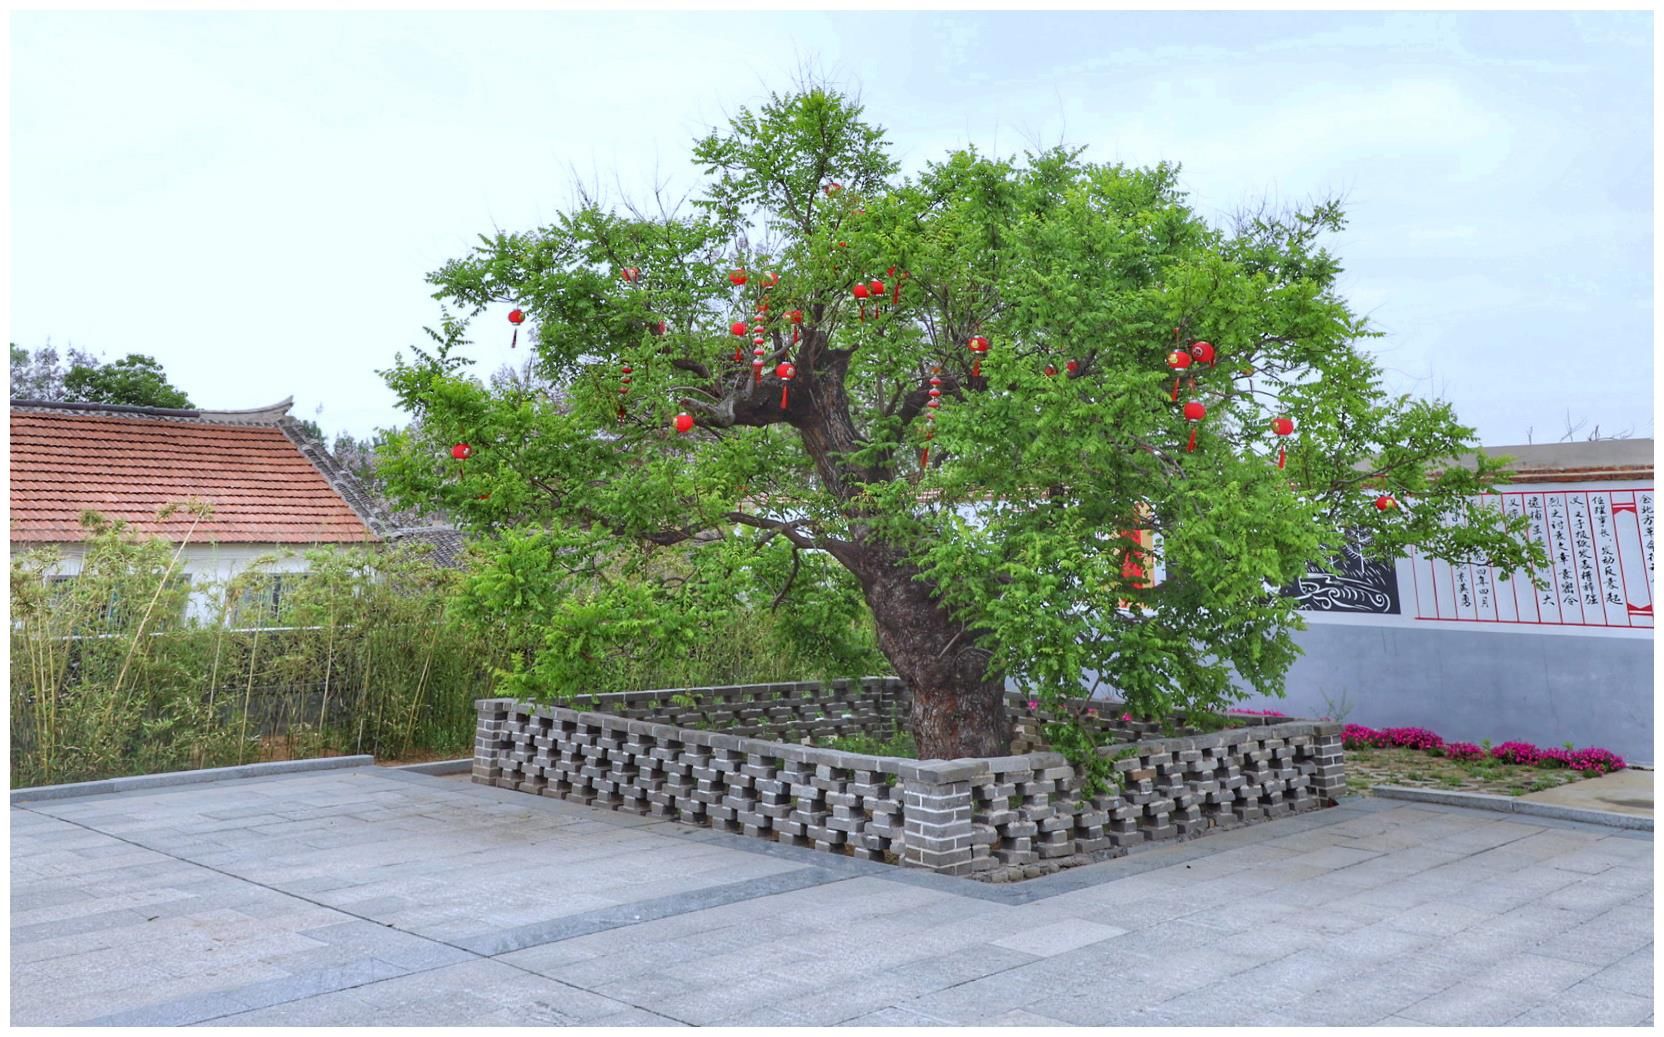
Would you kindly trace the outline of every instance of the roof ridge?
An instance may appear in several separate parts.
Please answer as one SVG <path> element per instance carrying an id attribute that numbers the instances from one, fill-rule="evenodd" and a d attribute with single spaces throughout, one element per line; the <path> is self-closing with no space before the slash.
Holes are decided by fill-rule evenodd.
<path id="1" fill-rule="evenodd" d="M 91 416 L 123 418 L 153 418 L 207 424 L 272 426 L 286 418 L 294 403 L 292 395 L 280 401 L 261 407 L 242 409 L 208 410 L 196 408 L 163 408 L 133 405 L 96 403 L 81 401 L 52 401 L 12 398 L 9 402 L 11 411 L 36 412 L 66 412 Z"/>

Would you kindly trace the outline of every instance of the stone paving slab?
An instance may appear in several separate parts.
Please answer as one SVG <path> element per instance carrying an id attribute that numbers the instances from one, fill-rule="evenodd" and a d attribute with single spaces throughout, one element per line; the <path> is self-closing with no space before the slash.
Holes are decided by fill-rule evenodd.
<path id="1" fill-rule="evenodd" d="M 1652 835 L 1419 803 L 1366 800 L 1159 848 L 1012 886 L 988 886 L 410 772 L 358 768 L 158 787 L 12 806 L 12 1023 L 16 1025 L 834 1025 L 1619 1025 L 1652 1019 Z"/>

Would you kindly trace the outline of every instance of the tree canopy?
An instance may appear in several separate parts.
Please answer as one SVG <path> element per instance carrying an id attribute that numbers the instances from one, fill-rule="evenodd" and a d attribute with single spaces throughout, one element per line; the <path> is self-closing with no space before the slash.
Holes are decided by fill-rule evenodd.
<path id="1" fill-rule="evenodd" d="M 165 371 L 153 357 L 134 353 L 105 365 L 92 355 L 70 348 L 68 370 L 63 369 L 57 351 L 49 345 L 33 353 L 12 343 L 10 349 L 11 398 L 186 409 L 193 406 L 187 395 L 168 381 Z"/>
<path id="2" fill-rule="evenodd" d="M 1008 684 L 1052 703 L 1080 697 L 1083 673 L 1096 672 L 1141 715 L 1219 706 L 1252 689 L 1279 694 L 1301 620 L 1279 588 L 1340 551 L 1349 530 L 1367 529 L 1373 555 L 1393 559 L 1413 544 L 1436 558 L 1482 556 L 1508 570 L 1533 558 L 1515 523 L 1471 501 L 1500 477 L 1501 462 L 1481 455 L 1475 469 L 1449 463 L 1475 443 L 1447 403 L 1390 396 L 1364 343 L 1375 334 L 1336 292 L 1341 265 L 1323 243 L 1345 220 L 1332 202 L 1213 227 L 1187 202 L 1174 165 L 1139 168 L 1088 161 L 1083 149 L 1057 148 L 1005 159 L 962 148 L 905 177 L 860 106 L 832 89 L 808 88 L 745 110 L 693 146 L 705 183 L 687 205 L 611 206 L 588 194 L 546 228 L 493 235 L 430 276 L 445 312 L 430 344 L 385 373 L 419 426 L 388 444 L 389 484 L 499 538 L 494 607 L 553 625 L 553 598 L 600 579 L 589 623 L 625 636 L 653 616 L 709 606 L 707 550 L 730 598 L 820 600 L 829 637 L 863 598 L 882 652 L 914 691 L 913 727 L 923 756 L 1002 754 L 1011 735 L 1002 699 Z M 467 373 L 469 321 L 506 305 L 529 317 L 518 336 L 535 354 L 537 382 L 482 382 Z M 1052 730 L 1054 744 L 1083 753 L 1078 725 Z M 746 566 L 746 551 L 792 561 Z M 524 692 L 580 690 L 528 680 Z M 1175 347 L 1189 359 L 1174 380 Z"/>

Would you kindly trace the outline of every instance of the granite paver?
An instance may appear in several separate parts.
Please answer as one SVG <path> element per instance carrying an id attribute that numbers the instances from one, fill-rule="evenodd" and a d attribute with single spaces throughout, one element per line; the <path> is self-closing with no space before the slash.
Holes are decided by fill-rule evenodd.
<path id="1" fill-rule="evenodd" d="M 1653 1017 L 1651 834 L 1418 803 L 1367 800 L 1155 849 L 1024 883 L 992 885 L 914 872 L 433 776 L 359 767 L 15 803 L 11 809 L 12 1023 L 17 1025 L 816 1025 L 1637 1025 Z"/>

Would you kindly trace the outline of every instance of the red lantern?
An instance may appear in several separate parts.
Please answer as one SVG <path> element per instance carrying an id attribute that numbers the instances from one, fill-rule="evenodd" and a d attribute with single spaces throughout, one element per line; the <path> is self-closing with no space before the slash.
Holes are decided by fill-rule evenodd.
<path id="1" fill-rule="evenodd" d="M 748 326 L 745 321 L 736 321 L 731 324 L 730 328 L 731 334 L 737 337 L 743 337 L 747 334 Z"/>
<path id="2" fill-rule="evenodd" d="M 788 403 L 789 384 L 796 374 L 795 366 L 789 362 L 781 362 L 776 369 L 776 375 L 782 381 L 781 410 L 787 409 Z"/>
<path id="3" fill-rule="evenodd" d="M 624 399 L 631 391 L 633 368 L 626 362 L 621 369 L 621 374 L 619 392 L 619 401 L 617 409 L 617 417 L 620 422 L 626 420 L 626 410 L 624 404 Z"/>
<path id="4" fill-rule="evenodd" d="M 1058 369 L 1052 364 L 1048 363 L 1044 369 L 1044 373 L 1048 378 L 1055 377 L 1058 373 Z"/>
<path id="5" fill-rule="evenodd" d="M 842 189 L 842 185 L 834 181 L 825 185 L 824 190 L 826 195 L 830 196 Z"/>
<path id="6" fill-rule="evenodd" d="M 1192 424 L 1189 439 L 1186 447 L 1187 452 L 1193 452 L 1195 448 L 1197 432 L 1197 424 L 1206 417 L 1206 408 L 1201 402 L 1193 400 L 1187 402 L 1184 407 L 1183 412 L 1185 419 Z"/>
<path id="7" fill-rule="evenodd" d="M 667 329 L 667 323 L 662 320 L 655 322 L 652 328 L 653 334 L 660 337 L 665 336 Z"/>
<path id="8" fill-rule="evenodd" d="M 1078 374 L 1080 367 L 1078 360 L 1070 359 L 1066 364 L 1066 369 L 1069 374 L 1072 375 Z"/>
<path id="9" fill-rule="evenodd" d="M 526 315 L 524 311 L 518 308 L 511 310 L 508 316 L 508 320 L 514 327 L 514 331 L 511 340 L 511 349 L 517 347 L 518 326 L 526 320 Z"/>
<path id="10" fill-rule="evenodd" d="M 695 423 L 694 419 L 691 415 L 684 411 L 675 416 L 673 424 L 675 429 L 678 434 L 685 434 L 693 428 Z"/>
<path id="11" fill-rule="evenodd" d="M 860 305 L 860 319 L 864 321 L 865 317 L 865 302 L 868 298 L 870 293 L 867 285 L 863 283 L 856 283 L 851 290 L 854 297 Z"/>
<path id="12" fill-rule="evenodd" d="M 989 351 L 989 342 L 984 336 L 972 336 L 967 344 L 973 355 L 972 377 L 980 377 L 980 360 Z"/>
<path id="13" fill-rule="evenodd" d="M 884 299 L 886 288 L 885 284 L 882 280 L 874 278 L 869 285 L 869 290 L 875 306 L 875 317 L 879 306 Z"/>
<path id="14" fill-rule="evenodd" d="M 773 288 L 779 283 L 780 277 L 777 272 L 770 271 L 765 275 L 764 282 L 765 288 Z"/>
<path id="15" fill-rule="evenodd" d="M 1205 341 L 1198 341 L 1192 344 L 1189 351 L 1197 364 L 1212 366 L 1215 362 L 1215 349 L 1211 344 Z"/>
<path id="16" fill-rule="evenodd" d="M 1294 423 L 1288 416 L 1280 416 L 1273 419 L 1271 423 L 1271 429 L 1280 438 L 1290 436 L 1294 430 Z M 1286 451 L 1280 442 L 1279 446 L 1278 469 L 1285 468 Z"/>
<path id="17" fill-rule="evenodd" d="M 742 269 L 736 269 L 730 273 L 729 279 L 734 286 L 742 286 L 746 284 L 748 279 L 746 272 Z"/>
<path id="18" fill-rule="evenodd" d="M 1384 494 L 1377 497 L 1374 503 L 1377 510 L 1384 511 L 1399 507 L 1398 503 L 1394 497 Z"/>
<path id="19" fill-rule="evenodd" d="M 467 442 L 457 442 L 451 449 L 451 456 L 458 461 L 464 461 L 471 456 L 472 448 Z"/>
<path id="20" fill-rule="evenodd" d="M 635 283 L 639 278 L 640 268 L 622 268 L 620 271 L 620 276 L 623 281 L 627 283 Z"/>
<path id="21" fill-rule="evenodd" d="M 1182 379 L 1182 373 L 1192 365 L 1192 358 L 1189 352 L 1181 349 L 1174 349 L 1167 358 L 1167 365 L 1176 372 L 1170 399 L 1176 402 L 1179 386 Z"/>
<path id="22" fill-rule="evenodd" d="M 800 337 L 800 326 L 803 321 L 803 312 L 800 310 L 791 310 L 787 315 L 789 320 L 792 325 L 792 343 L 794 346 L 798 344 Z"/>
<path id="23" fill-rule="evenodd" d="M 928 397 L 925 415 L 927 426 L 925 445 L 921 452 L 920 463 L 921 470 L 926 469 L 929 461 L 930 445 L 934 435 L 934 422 L 941 403 L 940 398 L 941 394 L 940 387 L 943 383 L 940 377 L 940 368 L 933 368 L 929 384 Z"/>

